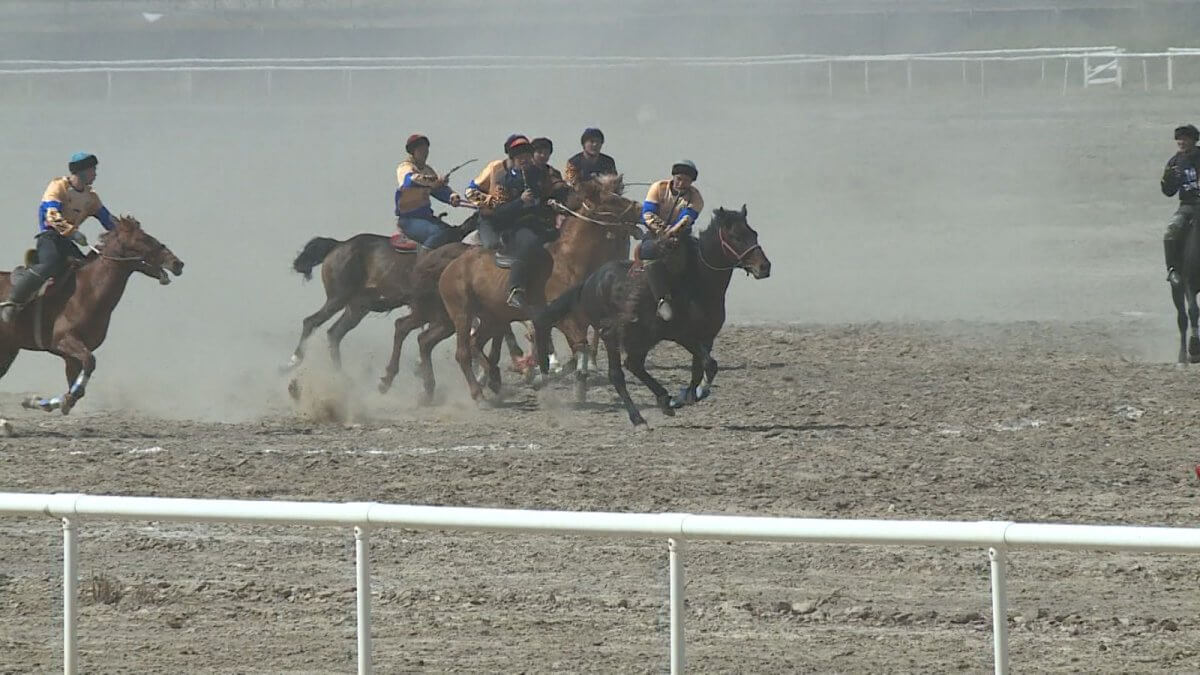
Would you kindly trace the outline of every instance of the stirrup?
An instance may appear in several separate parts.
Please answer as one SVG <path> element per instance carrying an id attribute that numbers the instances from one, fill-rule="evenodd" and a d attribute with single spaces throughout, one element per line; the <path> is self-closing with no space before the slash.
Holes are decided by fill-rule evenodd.
<path id="1" fill-rule="evenodd" d="M 673 317 L 673 311 L 667 298 L 663 298 L 658 301 L 656 315 L 665 322 L 671 321 Z"/>
<path id="2" fill-rule="evenodd" d="M 524 290 L 518 287 L 512 289 L 509 294 L 506 303 L 508 306 L 519 310 L 524 308 Z"/>

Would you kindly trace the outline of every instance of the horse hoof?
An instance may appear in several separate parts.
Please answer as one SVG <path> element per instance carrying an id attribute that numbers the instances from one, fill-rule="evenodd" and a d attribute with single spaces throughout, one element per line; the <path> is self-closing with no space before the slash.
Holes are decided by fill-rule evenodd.
<path id="1" fill-rule="evenodd" d="M 11 423 L 5 419 L 0 419 L 0 436 L 7 437 L 15 437 L 15 431 Z"/>
<path id="2" fill-rule="evenodd" d="M 290 381 L 287 389 L 290 396 L 294 401 L 300 401 L 301 389 L 298 379 L 294 379 Z"/>
<path id="3" fill-rule="evenodd" d="M 632 422 L 634 426 L 634 430 L 641 433 L 648 432 L 650 428 L 647 423 L 646 420 L 639 415 L 635 418 L 631 418 L 631 422 Z"/>
<path id="4" fill-rule="evenodd" d="M 378 391 L 381 395 L 383 394 L 387 394 L 390 389 L 392 385 L 391 380 L 385 378 L 380 381 L 377 387 Z"/>

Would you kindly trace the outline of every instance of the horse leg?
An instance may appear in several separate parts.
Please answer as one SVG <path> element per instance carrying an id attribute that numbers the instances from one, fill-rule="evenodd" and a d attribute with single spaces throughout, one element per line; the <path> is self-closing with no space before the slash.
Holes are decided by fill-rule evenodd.
<path id="1" fill-rule="evenodd" d="M 1197 292 L 1189 288 L 1186 292 L 1186 298 L 1191 330 L 1191 334 L 1188 345 L 1188 360 L 1192 363 L 1200 363 L 1200 322 L 1200 307 L 1197 303 Z"/>
<path id="2" fill-rule="evenodd" d="M 1173 301 L 1177 311 L 1177 322 L 1179 334 L 1179 342 L 1178 363 L 1183 364 L 1188 363 L 1188 325 L 1189 321 L 1184 298 L 1185 290 L 1180 286 L 1174 284 L 1171 288 Z"/>
<path id="3" fill-rule="evenodd" d="M 329 296 L 321 308 L 314 313 L 304 318 L 302 322 L 302 335 L 285 371 L 293 369 L 301 364 L 304 358 L 304 347 L 305 343 L 315 329 L 327 321 L 344 308 L 348 304 L 349 298 L 344 296 Z"/>
<path id="4" fill-rule="evenodd" d="M 572 353 L 570 364 L 574 364 L 575 380 L 575 395 L 577 404 L 586 402 L 587 381 L 590 368 L 587 326 L 579 324 L 574 318 L 569 316 L 558 324 L 558 328 L 566 337 Z M 564 373 L 568 371 L 564 367 Z"/>
<path id="5" fill-rule="evenodd" d="M 696 403 L 699 399 L 699 387 L 705 375 L 705 365 L 708 354 L 707 350 L 700 344 L 683 345 L 692 355 L 691 379 L 688 386 L 683 390 L 673 403 L 673 407 L 677 408 Z"/>
<path id="6" fill-rule="evenodd" d="M 69 386 L 68 391 L 60 397 L 45 398 L 37 397 L 24 401 L 23 406 L 32 408 L 36 407 L 48 412 L 59 408 L 65 416 L 85 394 L 87 384 L 96 367 L 96 360 L 90 349 L 79 339 L 72 335 L 67 335 L 56 343 L 50 351 L 65 360 Z"/>
<path id="7" fill-rule="evenodd" d="M 668 416 L 674 416 L 674 410 L 671 406 L 671 396 L 664 386 L 648 373 L 645 367 L 645 361 L 648 353 L 644 351 L 632 352 L 627 351 L 625 365 L 639 380 L 649 388 L 655 396 L 658 406 L 663 413 Z"/>
<path id="8" fill-rule="evenodd" d="M 441 321 L 432 323 L 418 335 L 418 344 L 421 373 L 423 381 L 424 391 L 421 403 L 425 405 L 431 403 L 436 385 L 432 365 L 431 354 L 434 347 L 454 332 L 454 326 L 447 321 Z"/>
<path id="9" fill-rule="evenodd" d="M 491 350 L 486 359 L 487 367 L 487 386 L 498 396 L 501 390 L 502 378 L 499 363 L 501 355 L 501 350 L 506 340 L 506 334 L 512 334 L 511 328 L 506 326 L 505 333 L 493 337 L 491 341 Z"/>
<path id="10" fill-rule="evenodd" d="M 10 368 L 16 357 L 19 353 L 19 349 L 14 349 L 6 353 L 0 354 L 0 379 L 4 376 Z M 11 436 L 16 435 L 11 424 L 7 419 L 0 417 L 0 436 Z"/>
<path id="11" fill-rule="evenodd" d="M 403 343 L 411 332 L 424 324 L 424 318 L 419 316 L 415 311 L 394 321 L 394 334 L 393 349 L 383 377 L 381 379 L 378 389 L 381 394 L 388 393 L 399 370 L 399 362 Z"/>
<path id="12" fill-rule="evenodd" d="M 476 351 L 473 337 L 470 330 L 471 322 L 467 320 L 455 320 L 455 328 L 457 343 L 455 357 L 467 383 L 472 399 L 478 401 L 482 396 L 482 387 L 475 377 L 474 368 L 474 359 Z M 477 333 L 482 334 L 484 326 L 481 325 Z"/>
<path id="13" fill-rule="evenodd" d="M 645 425 L 646 421 L 633 402 L 628 391 L 623 369 L 621 363 L 619 344 L 617 338 L 613 335 L 605 335 L 603 339 L 605 345 L 608 364 L 609 378 L 626 408 L 631 423 L 636 426 Z"/>
<path id="14" fill-rule="evenodd" d="M 371 310 L 367 307 L 356 304 L 350 304 L 328 331 L 329 348 L 332 361 L 336 368 L 341 368 L 340 344 L 345 335 L 358 325 Z"/>

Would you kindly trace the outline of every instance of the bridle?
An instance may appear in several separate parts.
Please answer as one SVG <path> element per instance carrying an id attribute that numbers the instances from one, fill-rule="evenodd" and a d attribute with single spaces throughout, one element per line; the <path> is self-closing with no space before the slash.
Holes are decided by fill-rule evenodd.
<path id="1" fill-rule="evenodd" d="M 586 200 L 580 210 L 589 210 L 594 213 L 615 217 L 615 220 L 602 220 L 590 217 L 567 207 L 566 205 L 559 203 L 557 209 L 571 216 L 590 223 L 609 228 L 615 229 L 636 227 L 638 221 L 625 219 L 632 211 L 636 210 L 638 205 L 630 200 L 625 209 L 618 213 L 607 211 L 595 211 Z"/>
<path id="2" fill-rule="evenodd" d="M 732 257 L 734 264 L 724 267 L 720 267 L 712 265 L 705 259 L 702 246 L 699 249 L 699 256 L 703 264 L 707 267 L 715 271 L 727 271 L 739 268 L 745 269 L 743 262 L 746 257 L 751 253 L 762 248 L 760 244 L 755 244 L 747 248 L 740 253 L 729 243 L 724 234 L 724 230 L 718 225 L 718 238 L 723 252 Z"/>

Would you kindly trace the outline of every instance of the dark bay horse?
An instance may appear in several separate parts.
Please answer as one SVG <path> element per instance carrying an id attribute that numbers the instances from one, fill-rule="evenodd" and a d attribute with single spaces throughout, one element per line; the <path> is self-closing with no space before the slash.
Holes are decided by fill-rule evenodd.
<path id="1" fill-rule="evenodd" d="M 74 273 L 56 281 L 43 295 L 22 308 L 11 323 L 0 324 L 0 378 L 6 373 L 21 350 L 50 352 L 64 359 L 68 390 L 61 397 L 28 399 L 24 405 L 49 411 L 60 409 L 66 415 L 84 395 L 87 384 L 96 367 L 94 351 L 104 342 L 113 312 L 123 295 L 130 276 L 137 271 L 164 284 L 170 283 L 170 274 L 181 275 L 185 264 L 169 249 L 143 230 L 136 219 L 126 215 L 117 218 L 115 227 L 101 236 L 97 247 Z M 0 295 L 6 295 L 10 285 L 10 272 L 0 272 Z"/>
<path id="2" fill-rule="evenodd" d="M 1177 323 L 1180 336 L 1178 358 L 1179 363 L 1200 363 L 1200 306 L 1197 302 L 1197 293 L 1200 293 L 1200 227 L 1194 219 L 1187 229 L 1184 244 L 1183 268 L 1181 272 L 1181 284 L 1171 286 L 1172 299 L 1177 310 Z M 1190 340 L 1188 332 L 1189 322 L 1191 329 Z"/>
<path id="3" fill-rule="evenodd" d="M 334 364 L 341 365 L 340 343 L 347 333 L 357 326 L 368 313 L 390 311 L 408 304 L 410 296 L 409 278 L 417 253 L 398 253 L 391 245 L 389 237 L 375 234 L 358 234 L 343 242 L 322 236 L 311 239 L 293 262 L 293 269 L 310 280 L 313 268 L 322 265 L 321 276 L 326 296 L 324 304 L 314 313 L 304 318 L 300 340 L 289 363 L 291 369 L 303 362 L 305 342 L 314 330 L 338 313 L 343 312 L 328 332 L 330 354 Z"/>
<path id="4" fill-rule="evenodd" d="M 526 304 L 532 308 L 545 304 L 547 297 L 555 297 L 582 280 L 607 261 L 627 258 L 630 237 L 637 233 L 641 205 L 622 196 L 623 186 L 621 176 L 603 176 L 579 185 L 578 210 L 572 208 L 562 223 L 558 239 L 546 247 L 545 259 L 533 265 L 526 290 Z M 456 355 L 473 399 L 479 400 L 484 393 L 471 367 L 479 345 L 507 331 L 512 322 L 532 319 L 531 314 L 508 307 L 506 285 L 508 270 L 496 266 L 494 252 L 478 247 L 466 252 L 449 263 L 439 278 L 439 290 L 449 324 L 438 327 L 429 339 L 438 341 L 457 333 Z M 583 316 L 566 313 L 555 324 L 566 336 L 575 358 L 582 357 L 586 373 L 588 323 Z M 493 389 L 498 388 L 499 373 L 493 362 L 488 379 Z M 470 330 L 477 323 L 475 335 Z"/>
<path id="5" fill-rule="evenodd" d="M 654 393 L 659 408 L 668 416 L 674 415 L 673 400 L 667 389 L 646 371 L 645 362 L 649 352 L 659 341 L 670 340 L 684 347 L 692 356 L 691 380 L 685 392 L 686 402 L 694 401 L 702 379 L 707 378 L 710 385 L 717 372 L 717 364 L 711 355 L 714 341 L 725 321 L 725 297 L 734 269 L 743 269 L 759 280 L 770 276 L 771 264 L 759 243 L 757 234 L 747 221 L 747 211 L 744 205 L 740 211 L 717 208 L 709 225 L 700 235 L 688 267 L 687 277 L 675 292 L 677 310 L 672 321 L 664 322 L 657 318 L 655 303 L 644 274 L 631 272 L 632 262 L 612 262 L 604 265 L 583 282 L 556 299 L 534 319 L 540 369 L 544 374 L 549 366 L 543 346 L 548 340 L 550 327 L 571 313 L 582 313 L 590 323 L 599 327 L 608 358 L 609 378 L 624 403 L 632 424 L 643 425 L 645 420 L 631 400 L 624 377 L 621 355 L 625 354 L 624 365 Z"/>

